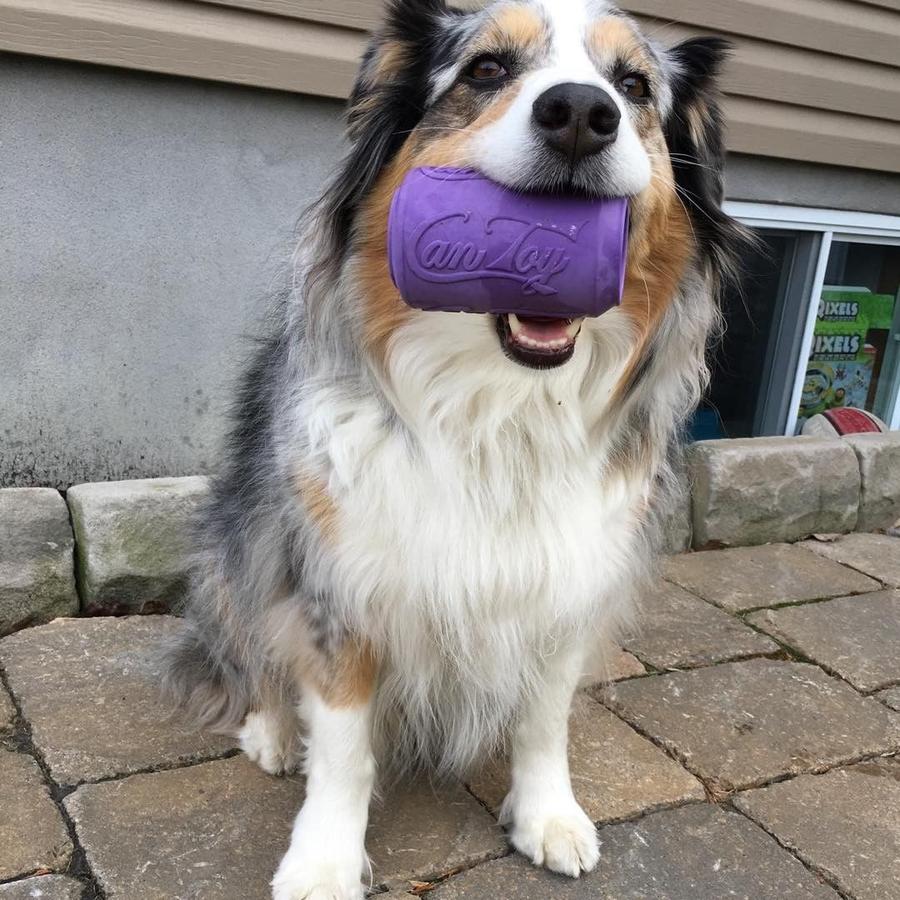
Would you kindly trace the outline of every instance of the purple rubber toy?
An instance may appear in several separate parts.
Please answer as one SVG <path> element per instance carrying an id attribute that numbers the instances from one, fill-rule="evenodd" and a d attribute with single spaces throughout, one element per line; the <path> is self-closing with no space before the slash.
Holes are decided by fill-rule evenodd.
<path id="1" fill-rule="evenodd" d="M 418 309 L 568 318 L 597 317 L 620 303 L 625 279 L 629 203 L 623 198 L 596 200 L 516 193 L 471 170 L 420 168 L 410 171 L 394 197 L 390 213 L 388 243 L 391 276 L 406 303 Z"/>

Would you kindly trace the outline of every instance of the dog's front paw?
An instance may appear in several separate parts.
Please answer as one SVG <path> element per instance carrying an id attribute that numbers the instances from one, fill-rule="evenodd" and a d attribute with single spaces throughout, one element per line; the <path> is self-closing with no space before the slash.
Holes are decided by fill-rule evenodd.
<path id="1" fill-rule="evenodd" d="M 345 870 L 340 867 L 319 861 L 289 860 L 286 856 L 272 882 L 272 900 L 364 900 L 365 891 L 358 874 Z"/>
<path id="2" fill-rule="evenodd" d="M 560 808 L 542 810 L 535 808 L 510 813 L 511 826 L 509 836 L 514 847 L 535 864 L 574 878 L 595 868 L 599 860 L 599 844 L 595 826 L 574 800 Z"/>
<path id="3" fill-rule="evenodd" d="M 248 714 L 245 722 L 238 735 L 241 748 L 248 758 L 269 774 L 280 775 L 292 772 L 298 768 L 301 760 L 298 744 L 298 739 L 293 721 L 284 716 L 270 713 L 253 712 Z"/>

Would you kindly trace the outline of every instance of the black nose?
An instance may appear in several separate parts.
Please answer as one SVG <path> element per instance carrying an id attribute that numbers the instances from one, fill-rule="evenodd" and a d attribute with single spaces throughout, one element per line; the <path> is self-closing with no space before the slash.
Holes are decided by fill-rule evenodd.
<path id="1" fill-rule="evenodd" d="M 574 163 L 585 157 L 599 152 L 615 140 L 621 116 L 619 108 L 609 93 L 597 86 L 574 83 L 563 83 L 549 89 L 538 97 L 533 106 L 533 118 L 543 136 L 550 145 L 564 154 Z"/>

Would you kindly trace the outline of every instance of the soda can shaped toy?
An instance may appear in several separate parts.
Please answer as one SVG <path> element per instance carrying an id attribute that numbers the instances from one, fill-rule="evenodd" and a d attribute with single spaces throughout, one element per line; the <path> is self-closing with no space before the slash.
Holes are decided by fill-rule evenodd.
<path id="1" fill-rule="evenodd" d="M 629 208 L 626 198 L 589 198 L 517 193 L 470 169 L 418 168 L 409 172 L 392 200 L 388 229 L 388 248 L 391 276 L 405 303 L 421 310 L 542 316 L 561 318 L 597 317 L 621 302 L 626 270 Z"/>

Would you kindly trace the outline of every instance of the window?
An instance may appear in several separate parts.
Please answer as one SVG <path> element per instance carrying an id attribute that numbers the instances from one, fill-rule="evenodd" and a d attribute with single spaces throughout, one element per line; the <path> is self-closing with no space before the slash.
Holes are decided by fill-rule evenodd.
<path id="1" fill-rule="evenodd" d="M 727 331 L 713 355 L 711 387 L 694 423 L 694 436 L 699 439 L 799 433 L 809 417 L 834 406 L 853 406 L 870 410 L 894 428 L 900 428 L 900 218 L 746 203 L 728 203 L 725 208 L 755 231 L 761 244 L 744 258 L 744 278 L 739 290 L 729 292 L 722 300 Z"/>
<path id="2" fill-rule="evenodd" d="M 709 437 L 740 437 L 783 434 L 790 401 L 790 387 L 800 358 L 802 333 L 796 326 L 804 314 L 806 300 L 811 294 L 819 243 L 815 235 L 769 229 L 756 231 L 759 244 L 742 260 L 744 276 L 739 286 L 726 292 L 722 299 L 725 332 L 713 355 L 710 392 L 701 412 Z"/>

